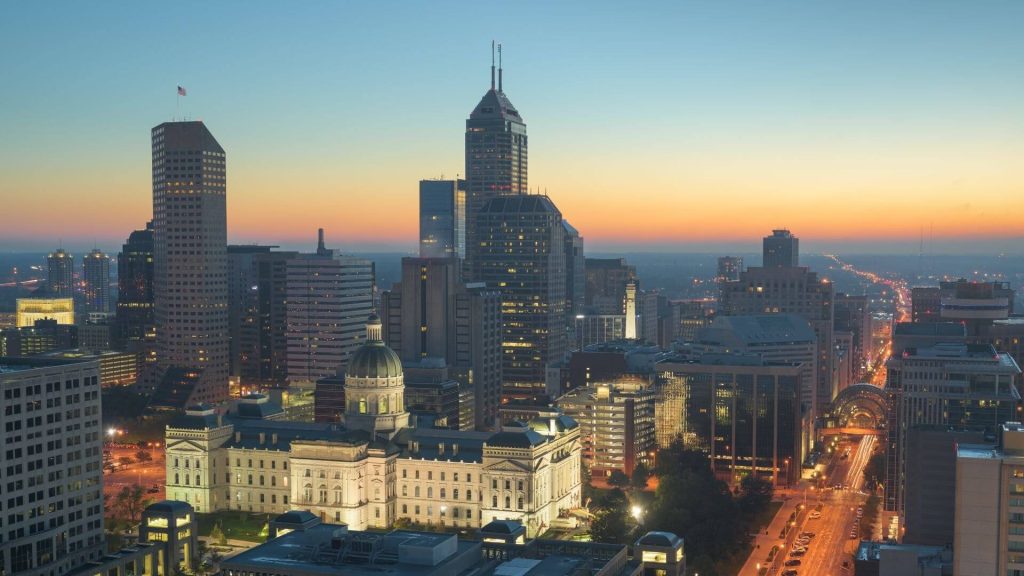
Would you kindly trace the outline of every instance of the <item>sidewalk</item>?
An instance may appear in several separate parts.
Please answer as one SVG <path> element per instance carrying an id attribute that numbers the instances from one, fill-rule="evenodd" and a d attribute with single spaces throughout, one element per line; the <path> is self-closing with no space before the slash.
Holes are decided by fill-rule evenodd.
<path id="1" fill-rule="evenodd" d="M 776 554 L 786 554 L 785 541 L 781 540 L 779 536 L 790 516 L 803 501 L 802 492 L 800 497 L 795 495 L 796 490 L 786 490 L 790 498 L 784 502 L 767 528 L 767 534 L 764 529 L 753 539 L 752 544 L 753 549 L 750 556 L 737 576 L 756 576 L 758 563 L 763 567 L 768 565 L 767 557 L 773 545 L 780 545 L 780 551 Z"/>

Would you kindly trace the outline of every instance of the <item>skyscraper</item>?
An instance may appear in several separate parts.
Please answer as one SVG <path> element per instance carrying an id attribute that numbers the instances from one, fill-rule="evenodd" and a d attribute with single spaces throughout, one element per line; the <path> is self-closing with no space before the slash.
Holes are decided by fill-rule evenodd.
<path id="1" fill-rule="evenodd" d="M 565 297 L 566 287 L 564 232 L 561 213 L 546 195 L 520 195 L 493 198 L 484 205 L 477 216 L 480 257 L 474 261 L 472 271 L 474 279 L 501 290 L 503 331 L 503 395 L 512 398 L 530 398 L 548 393 L 547 367 L 562 360 L 566 347 Z"/>
<path id="2" fill-rule="evenodd" d="M 635 267 L 626 263 L 625 259 L 617 258 L 613 259 L 585 258 L 585 305 L 586 313 L 609 314 L 624 314 L 624 306 L 626 285 L 628 281 L 636 279 L 636 271 Z"/>
<path id="3" fill-rule="evenodd" d="M 158 371 L 163 374 L 174 368 L 176 373 L 183 371 L 193 375 L 194 388 L 187 394 L 187 402 L 219 402 L 228 396 L 228 338 L 226 228 L 226 164 L 224 151 L 202 121 L 165 122 L 152 129 L 153 214 L 154 218 L 154 307 Z M 159 384 L 170 386 L 172 381 Z"/>
<path id="4" fill-rule="evenodd" d="M 419 188 L 420 248 L 420 258 L 465 258 L 466 242 L 466 215 L 465 180 L 421 180 Z"/>
<path id="5" fill-rule="evenodd" d="M 66 252 L 61 248 L 50 254 L 47 259 L 48 269 L 48 283 L 47 288 L 50 295 L 54 297 L 63 298 L 72 298 L 74 295 L 73 280 L 74 262 L 74 256 Z"/>
<path id="6" fill-rule="evenodd" d="M 382 294 L 381 303 L 385 342 L 398 353 L 405 365 L 410 366 L 428 358 L 442 358 L 449 369 L 449 374 L 463 386 L 472 388 L 475 401 L 474 426 L 480 429 L 490 428 L 496 421 L 501 392 L 502 322 L 500 293 L 479 283 L 467 285 L 459 280 L 460 269 L 458 259 L 403 258 L 401 281 Z"/>
<path id="7" fill-rule="evenodd" d="M 94 249 L 83 258 L 84 297 L 83 312 L 109 312 L 110 306 L 110 262 L 108 256 L 98 249 Z"/>
<path id="8" fill-rule="evenodd" d="M 153 222 L 147 222 L 145 229 L 132 231 L 118 256 L 118 295 L 116 309 L 115 328 L 113 338 L 117 349 L 141 352 L 146 349 L 140 360 L 155 361 L 154 297 L 153 284 L 154 275 L 153 264 Z"/>
<path id="9" fill-rule="evenodd" d="M 374 266 L 372 261 L 341 254 L 334 249 L 326 249 L 321 228 L 316 253 L 296 255 L 286 261 L 286 306 L 287 378 L 289 382 L 314 382 L 318 379 L 336 374 L 345 367 L 350 355 L 362 345 L 366 318 L 372 313 L 374 284 Z"/>
<path id="10" fill-rule="evenodd" d="M 772 236 L 763 237 L 763 267 L 767 268 L 784 267 L 794 267 L 799 266 L 799 240 L 786 229 L 773 230 Z"/>
<path id="11" fill-rule="evenodd" d="M 567 326 L 573 326 L 575 316 L 583 313 L 586 293 L 586 279 L 584 245 L 584 239 L 574 227 L 570 225 L 568 221 L 563 220 L 563 226 L 565 230 L 566 289 L 566 308 Z"/>
<path id="12" fill-rule="evenodd" d="M 828 280 L 820 278 L 806 267 L 797 266 L 797 241 L 787 230 L 776 230 L 771 237 L 766 237 L 763 257 L 766 265 L 762 267 L 749 267 L 741 273 L 739 282 L 721 282 L 719 314 L 727 316 L 783 313 L 803 316 L 811 325 L 817 338 L 817 380 L 814 394 L 803 398 L 812 418 L 819 416 L 838 391 L 838 383 L 833 365 L 834 353 L 833 325 L 834 311 L 834 287 Z"/>
<path id="13" fill-rule="evenodd" d="M 287 375 L 286 350 L 286 333 L 287 261 L 297 256 L 298 252 L 274 251 L 272 246 L 246 245 L 242 246 L 228 245 L 230 353 L 230 375 L 238 378 L 242 385 L 262 385 L 279 386 L 285 383 Z"/>
<path id="14" fill-rule="evenodd" d="M 502 83 L 502 71 L 499 62 L 498 81 L 495 86 L 495 67 L 492 59 L 491 74 L 491 86 L 474 109 L 466 123 L 465 146 L 466 200 L 466 218 L 467 270 L 472 274 L 479 270 L 474 264 L 481 249 L 477 216 L 487 201 L 498 196 L 523 194 L 527 193 L 527 143 L 526 126 L 523 119 L 504 93 Z"/>

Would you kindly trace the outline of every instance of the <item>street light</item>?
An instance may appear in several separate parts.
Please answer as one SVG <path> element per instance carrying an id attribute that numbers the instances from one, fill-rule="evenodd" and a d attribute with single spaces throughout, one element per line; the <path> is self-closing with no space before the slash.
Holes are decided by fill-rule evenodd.
<path id="1" fill-rule="evenodd" d="M 635 505 L 631 507 L 631 513 L 634 518 L 638 523 L 642 514 L 642 509 L 639 505 Z"/>

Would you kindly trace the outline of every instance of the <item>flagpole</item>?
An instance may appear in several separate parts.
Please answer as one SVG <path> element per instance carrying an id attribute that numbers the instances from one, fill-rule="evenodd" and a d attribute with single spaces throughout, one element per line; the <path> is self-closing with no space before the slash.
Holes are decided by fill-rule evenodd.
<path id="1" fill-rule="evenodd" d="M 174 120 L 175 121 L 177 121 L 180 114 L 180 88 L 176 89 L 176 114 Z"/>

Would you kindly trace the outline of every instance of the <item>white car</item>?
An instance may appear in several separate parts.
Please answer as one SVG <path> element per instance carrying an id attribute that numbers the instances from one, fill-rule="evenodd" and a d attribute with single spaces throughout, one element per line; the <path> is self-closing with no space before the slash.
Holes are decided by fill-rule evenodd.
<path id="1" fill-rule="evenodd" d="M 809 513 L 809 518 L 812 519 L 818 519 L 821 517 L 821 513 L 817 511 L 811 511 L 813 512 Z"/>

